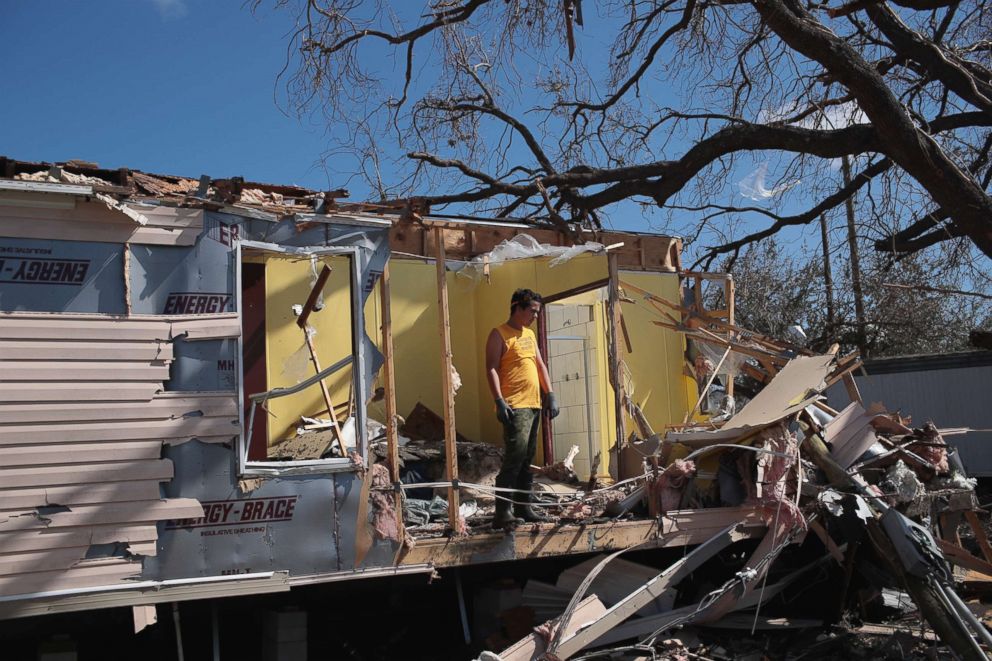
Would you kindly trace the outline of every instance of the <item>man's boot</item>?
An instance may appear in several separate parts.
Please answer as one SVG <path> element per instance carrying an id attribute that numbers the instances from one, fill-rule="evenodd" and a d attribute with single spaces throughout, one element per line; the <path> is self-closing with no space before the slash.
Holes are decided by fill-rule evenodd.
<path id="1" fill-rule="evenodd" d="M 514 513 L 526 522 L 535 523 L 546 523 L 552 520 L 532 505 L 536 496 L 532 493 L 533 481 L 533 476 L 528 472 L 527 476 L 518 483 L 518 489 L 524 492 L 518 495 L 516 500 L 523 501 L 523 504 L 514 504 Z"/>
<path id="2" fill-rule="evenodd" d="M 493 529 L 508 529 L 520 524 L 524 523 L 523 519 L 516 518 L 511 512 L 512 503 L 508 500 L 511 496 L 516 498 L 516 494 L 508 494 L 505 492 L 497 492 L 497 497 L 495 503 L 495 512 L 492 524 Z M 502 488 L 508 488 L 512 485 L 503 483 L 503 481 L 497 478 L 496 482 L 496 486 Z"/>

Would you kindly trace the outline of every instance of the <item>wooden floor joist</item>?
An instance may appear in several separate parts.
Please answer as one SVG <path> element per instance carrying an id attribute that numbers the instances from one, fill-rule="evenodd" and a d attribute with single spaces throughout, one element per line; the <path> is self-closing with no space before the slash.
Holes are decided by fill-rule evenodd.
<path id="1" fill-rule="evenodd" d="M 656 520 L 641 520 L 578 524 L 524 524 L 509 532 L 478 533 L 463 537 L 419 538 L 402 559 L 401 564 L 431 564 L 437 568 L 615 550 L 641 544 L 643 548 L 671 548 L 704 543 L 736 521 L 743 524 L 742 534 L 748 537 L 762 537 L 765 528 L 760 510 L 748 507 L 728 507 L 670 512 L 662 517 L 661 528 Z"/>

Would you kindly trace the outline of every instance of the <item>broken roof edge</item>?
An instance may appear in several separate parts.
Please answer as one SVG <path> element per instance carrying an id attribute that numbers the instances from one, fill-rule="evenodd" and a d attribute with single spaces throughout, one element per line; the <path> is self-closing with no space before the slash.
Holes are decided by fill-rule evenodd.
<path id="1" fill-rule="evenodd" d="M 415 213 L 419 198 L 413 197 L 377 202 L 336 202 L 349 196 L 347 190 L 315 190 L 300 186 L 246 181 L 243 177 L 212 178 L 206 175 L 199 177 L 185 177 L 169 174 L 151 173 L 125 167 L 113 169 L 101 168 L 95 163 L 77 160 L 61 162 L 25 161 L 0 156 L 0 185 L 16 182 L 59 185 L 55 181 L 23 179 L 47 171 L 50 178 L 62 177 L 62 172 L 99 181 L 92 183 L 84 194 L 107 193 L 120 196 L 122 202 L 191 206 L 216 206 L 218 211 L 236 213 L 242 210 L 271 213 L 274 221 L 301 215 L 311 222 L 321 218 L 387 219 L 394 225 L 408 221 L 419 222 L 427 226 L 448 224 L 461 227 L 528 228 L 537 230 L 559 232 L 552 224 L 513 218 L 485 218 L 463 214 Z M 662 237 L 676 241 L 681 252 L 682 238 L 658 233 L 607 228 L 593 229 L 576 227 L 575 231 L 582 237 L 594 238 L 601 233 L 642 237 Z M 251 201 L 244 198 L 245 191 L 254 191 L 263 195 L 252 194 Z"/>

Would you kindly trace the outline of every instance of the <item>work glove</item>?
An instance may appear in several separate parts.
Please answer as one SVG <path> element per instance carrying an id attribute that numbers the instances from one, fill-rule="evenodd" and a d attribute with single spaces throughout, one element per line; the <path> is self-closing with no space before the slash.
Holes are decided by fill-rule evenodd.
<path id="1" fill-rule="evenodd" d="M 559 415 L 560 411 L 554 392 L 548 392 L 546 395 L 544 405 L 544 410 L 552 420 Z"/>
<path id="2" fill-rule="evenodd" d="M 513 410 L 503 398 L 495 399 L 496 407 L 497 407 L 496 416 L 499 421 L 504 424 L 508 424 L 511 420 L 513 415 Z"/>

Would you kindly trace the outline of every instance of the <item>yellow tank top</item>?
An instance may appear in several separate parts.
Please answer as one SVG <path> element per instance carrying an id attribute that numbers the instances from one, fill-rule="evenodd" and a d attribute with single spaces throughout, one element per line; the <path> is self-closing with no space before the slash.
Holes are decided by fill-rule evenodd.
<path id="1" fill-rule="evenodd" d="M 501 392 L 508 405 L 512 408 L 541 408 L 540 384 L 536 359 L 537 355 L 537 341 L 534 331 L 528 328 L 517 330 L 507 324 L 496 327 L 503 340 L 506 349 L 501 358 L 497 372 L 499 377 Z"/>

